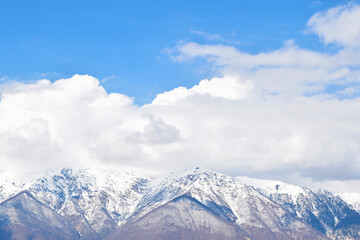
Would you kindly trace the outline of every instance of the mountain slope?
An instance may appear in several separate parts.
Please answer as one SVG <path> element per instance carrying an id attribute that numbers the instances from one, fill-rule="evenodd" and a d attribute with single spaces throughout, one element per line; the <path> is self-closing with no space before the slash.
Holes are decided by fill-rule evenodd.
<path id="1" fill-rule="evenodd" d="M 212 213 L 211 210 L 194 199 L 188 196 L 181 196 L 151 211 L 135 221 L 130 221 L 121 228 L 108 236 L 106 239 L 115 239 L 134 240 L 138 239 L 157 240 L 166 240 L 170 239 L 185 240 L 232 240 L 249 239 L 244 236 L 246 233 L 242 231 L 237 225 L 227 221 Z"/>
<path id="2" fill-rule="evenodd" d="M 63 216 L 66 221 L 70 224 L 81 234 L 81 238 L 85 240 L 88 239 L 100 239 L 100 234 L 99 234 L 94 230 L 89 222 L 85 216 L 85 212 L 81 208 L 77 202 L 73 199 L 69 199 L 64 205 L 60 211 L 60 215 Z"/>
<path id="3" fill-rule="evenodd" d="M 268 239 L 278 239 L 301 238 L 306 236 L 315 239 L 324 237 L 308 225 L 295 218 L 281 207 L 252 188 L 242 184 L 237 179 L 225 175 L 206 170 L 194 169 L 178 175 L 174 174 L 155 184 L 144 196 L 138 206 L 133 219 L 139 219 L 147 213 L 180 196 L 185 195 L 190 196 L 209 208 L 214 213 L 225 220 L 236 224 L 247 232 L 253 239 L 264 237 Z M 256 236 L 251 234 L 256 232 Z"/>
<path id="4" fill-rule="evenodd" d="M 58 214 L 34 198 L 28 191 L 24 191 L 5 201 L 0 204 L 0 226 L 3 239 L 14 239 L 80 239 L 80 237 L 76 230 L 64 219 Z"/>
<path id="5" fill-rule="evenodd" d="M 319 231 L 335 238 L 348 237 L 351 239 L 355 239 L 360 236 L 359 226 L 360 224 L 360 214 L 354 210 L 344 201 L 339 197 L 325 190 L 317 189 L 311 189 L 275 181 L 253 179 L 245 177 L 237 177 L 241 182 L 254 187 L 266 196 L 283 207 L 289 212 L 296 216 L 315 228 Z"/>
<path id="6" fill-rule="evenodd" d="M 350 192 L 346 192 L 348 193 L 344 193 L 338 194 L 343 200 L 349 204 L 351 208 L 352 208 L 358 212 L 360 213 L 360 193 Z"/>
<path id="7" fill-rule="evenodd" d="M 12 178 L 8 176 L 0 176 L 0 199 L 6 199 L 21 191 L 26 190 L 32 193 L 37 199 L 57 212 L 66 219 L 71 222 L 84 239 L 93 239 L 93 235 L 97 238 L 104 236 L 111 230 L 125 222 L 128 217 L 132 214 L 133 210 L 142 196 L 142 192 L 146 189 L 149 180 L 136 173 L 98 170 L 90 169 L 63 169 L 60 171 L 48 170 L 33 176 L 24 176 L 21 178 Z"/>
<path id="8" fill-rule="evenodd" d="M 82 170 L 64 169 L 59 173 L 41 178 L 34 184 L 30 187 L 30 191 L 41 201 L 49 205 L 60 213 L 64 218 L 73 220 L 79 232 L 84 236 L 90 234 L 90 232 L 95 232 L 97 237 L 101 237 L 106 235 L 129 217 L 132 213 L 137 203 L 142 198 L 142 193 L 147 186 L 148 180 L 133 173 L 123 172 L 92 170 L 88 169 Z"/>

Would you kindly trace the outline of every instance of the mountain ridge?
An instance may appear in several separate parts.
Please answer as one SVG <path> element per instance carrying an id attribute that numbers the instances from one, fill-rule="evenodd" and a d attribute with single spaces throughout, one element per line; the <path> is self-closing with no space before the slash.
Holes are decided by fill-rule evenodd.
<path id="1" fill-rule="evenodd" d="M 248 233 L 255 230 L 259 232 L 279 232 L 284 239 L 295 239 L 302 232 L 315 236 L 319 239 L 326 239 L 326 236 L 335 239 L 351 239 L 359 235 L 360 214 L 338 196 L 325 191 L 318 192 L 297 186 L 276 184 L 273 188 L 279 185 L 277 191 L 269 191 L 266 184 L 261 186 L 247 182 L 241 177 L 232 177 L 209 170 L 196 168 L 158 178 L 151 178 L 132 172 L 102 171 L 87 169 L 63 169 L 59 171 L 49 171 L 41 177 L 37 176 L 29 182 L 14 182 L 10 179 L 0 182 L 0 200 L 14 196 L 15 191 L 26 189 L 40 202 L 52 209 L 74 227 L 84 239 L 101 239 L 117 231 L 130 222 L 136 222 L 150 212 L 154 211 L 169 203 L 180 196 L 188 196 L 210 209 L 208 214 L 214 214 L 223 220 L 236 225 L 246 233 L 243 237 L 253 237 Z M 285 186 L 297 190 L 295 196 L 293 190 L 291 196 L 285 190 Z M 329 199 L 327 205 L 320 205 L 322 198 Z M 310 208 L 308 203 L 314 203 L 316 207 Z M 177 210 L 178 206 L 172 205 L 171 209 Z M 18 187 L 9 186 L 11 182 Z"/>

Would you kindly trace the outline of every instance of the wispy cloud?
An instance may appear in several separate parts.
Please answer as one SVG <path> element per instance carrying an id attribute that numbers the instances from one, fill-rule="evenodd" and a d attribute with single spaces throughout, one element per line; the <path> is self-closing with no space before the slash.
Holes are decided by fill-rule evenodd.
<path id="1" fill-rule="evenodd" d="M 217 34 L 210 34 L 206 32 L 193 30 L 192 29 L 191 33 L 202 36 L 207 39 L 212 41 L 217 40 L 215 41 L 220 41 L 224 42 L 226 41 L 221 35 Z"/>
<path id="2" fill-rule="evenodd" d="M 228 44 L 240 44 L 240 41 L 231 40 L 224 37 L 219 34 L 211 34 L 203 31 L 199 31 L 193 30 L 190 32 L 196 35 L 204 37 L 207 40 L 213 42 L 220 42 Z"/>
<path id="3" fill-rule="evenodd" d="M 0 78 L 0 82 L 3 81 L 5 81 L 9 79 L 10 78 L 6 75 L 5 75 L 1 77 Z"/>
<path id="4" fill-rule="evenodd" d="M 113 75 L 105 77 L 100 80 L 101 83 L 105 83 L 106 82 L 109 80 L 115 79 L 116 77 L 114 74 Z"/>

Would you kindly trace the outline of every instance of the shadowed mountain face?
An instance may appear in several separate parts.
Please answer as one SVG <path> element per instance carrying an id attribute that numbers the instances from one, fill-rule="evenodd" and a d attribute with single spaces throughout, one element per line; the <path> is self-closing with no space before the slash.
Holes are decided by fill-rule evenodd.
<path id="1" fill-rule="evenodd" d="M 131 216 L 133 208 L 141 198 L 148 180 L 135 174 L 124 172 L 89 170 L 83 170 L 63 169 L 60 173 L 50 174 L 40 181 L 36 181 L 30 188 L 31 192 L 40 200 L 53 208 L 74 226 L 85 240 L 100 239 L 105 236 L 112 230 L 118 227 L 118 224 L 124 221 Z"/>
<path id="2" fill-rule="evenodd" d="M 133 240 L 137 239 L 160 240 L 168 240 L 172 239 L 187 240 L 217 240 L 266 239 L 270 240 L 283 239 L 327 239 L 327 237 L 316 231 L 309 226 L 298 221 L 298 229 L 293 229 L 284 227 L 281 232 L 275 231 L 269 228 L 251 227 L 243 229 L 235 223 L 228 221 L 221 217 L 210 208 L 204 205 L 190 196 L 183 195 L 153 210 L 134 221 L 130 221 L 121 228 L 109 235 L 106 239 L 120 239 Z"/>
<path id="3" fill-rule="evenodd" d="M 159 207 L 140 218 L 134 222 L 129 222 L 117 231 L 109 235 L 106 239 L 110 240 L 115 239 L 134 240 L 138 239 L 159 240 L 175 239 L 182 240 L 225 240 L 246 239 L 247 234 L 236 225 L 221 218 L 215 214 L 208 208 L 196 200 L 188 196 L 181 196 Z"/>
<path id="4" fill-rule="evenodd" d="M 334 237 L 338 238 L 344 235 L 351 239 L 360 239 L 360 234 L 359 228 L 360 224 L 360 214 L 353 209 L 350 208 L 340 197 L 336 196 L 329 192 L 322 190 L 312 191 L 308 189 L 304 188 L 304 194 L 300 194 L 294 199 L 288 194 L 275 193 L 269 195 L 269 198 L 282 206 L 291 213 L 301 218 L 306 222 L 311 225 L 319 231 Z"/>
<path id="5" fill-rule="evenodd" d="M 97 233 L 91 226 L 85 215 L 84 211 L 81 208 L 76 200 L 72 199 L 70 199 L 61 210 L 60 213 L 68 223 L 72 225 L 81 235 L 81 239 L 100 239 L 100 234 Z"/>
<path id="6" fill-rule="evenodd" d="M 237 225 L 247 233 L 245 237 L 249 236 L 252 239 L 321 239 L 325 237 L 308 225 L 297 219 L 291 214 L 275 203 L 251 187 L 242 184 L 235 179 L 225 175 L 216 173 L 209 171 L 196 171 L 188 172 L 178 176 L 171 176 L 165 179 L 154 188 L 150 189 L 144 196 L 142 201 L 138 205 L 133 218 L 138 219 L 142 216 L 150 211 L 179 196 L 186 195 L 190 196 L 198 201 L 205 206 L 214 214 L 229 222 Z"/>
<path id="7" fill-rule="evenodd" d="M 241 181 L 253 186 L 264 195 L 283 207 L 288 212 L 302 220 L 321 232 L 335 238 L 360 239 L 360 233 L 359 228 L 360 224 L 360 213 L 353 209 L 352 209 L 350 205 L 343 201 L 341 197 L 322 189 L 312 189 L 288 184 L 277 181 L 260 180 L 243 177 L 239 177 Z"/>
<path id="8" fill-rule="evenodd" d="M 14 239 L 18 240 L 27 239 L 36 239 L 40 240 L 44 239 L 80 239 L 80 236 L 74 228 L 64 219 L 58 214 L 38 201 L 29 192 L 24 191 L 0 204 L 0 222 L 1 234 L 0 232 L 1 239 Z"/>
<path id="9" fill-rule="evenodd" d="M 360 232 L 360 215 L 339 197 L 324 191 L 317 191 L 295 186 L 262 181 L 260 185 L 244 182 L 237 178 L 232 177 L 206 170 L 195 169 L 176 174 L 171 174 L 162 178 L 152 179 L 130 172 L 103 171 L 86 169 L 82 170 L 65 169 L 57 172 L 50 170 L 32 179 L 23 177 L 19 180 L 0 178 L 0 199 L 6 200 L 0 204 L 0 239 L 81 239 L 85 240 L 102 239 L 172 239 L 255 239 L 329 239 L 356 239 Z"/>

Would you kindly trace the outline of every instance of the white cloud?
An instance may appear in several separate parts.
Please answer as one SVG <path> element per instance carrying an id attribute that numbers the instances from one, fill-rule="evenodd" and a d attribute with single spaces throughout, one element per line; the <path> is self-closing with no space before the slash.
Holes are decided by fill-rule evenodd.
<path id="1" fill-rule="evenodd" d="M 166 140 L 171 138 L 163 132 L 170 131 L 174 135 L 177 130 L 168 126 L 160 119 L 155 121 L 149 116 L 144 116 L 132 102 L 132 99 L 124 95 L 115 93 L 108 94 L 99 84 L 98 80 L 89 76 L 76 75 L 69 79 L 63 79 L 53 82 L 42 80 L 32 84 L 23 84 L 17 83 L 2 89 L 2 98 L 0 104 L 0 134 L 1 138 L 0 155 L 2 162 L 2 170 L 31 169 L 41 167 L 48 167 L 75 166 L 84 167 L 93 165 L 99 162 L 115 163 L 119 161 L 123 166 L 133 161 L 141 160 L 143 156 L 141 145 L 128 141 L 128 137 L 137 132 L 144 132 L 144 140 L 148 145 L 153 142 L 166 144 Z"/>
<path id="2" fill-rule="evenodd" d="M 354 48 L 360 48 L 360 6 L 355 4 L 348 4 L 350 5 L 339 6 L 316 14 L 311 17 L 307 24 L 310 31 L 318 35 L 323 42 L 327 44 L 334 43 L 342 46 Z"/>
<path id="3" fill-rule="evenodd" d="M 94 77 L 76 75 L 72 78 L 59 80 L 53 83 L 44 80 L 33 84 L 16 84 L 2 92 L 3 97 L 0 103 L 0 157 L 2 161 L 2 170 L 36 169 L 40 167 L 61 167 L 66 166 L 87 167 L 102 164 L 118 167 L 134 167 L 160 171 L 165 171 L 192 166 L 200 166 L 236 175 L 266 176 L 294 181 L 293 175 L 320 180 L 325 179 L 358 179 L 359 174 L 360 144 L 358 140 L 360 135 L 359 121 L 360 112 L 356 110 L 360 104 L 360 99 L 339 100 L 334 98 L 322 99 L 315 97 L 298 97 L 285 101 L 279 95 L 266 98 L 256 97 L 242 79 L 226 76 L 209 80 L 190 89 L 183 88 L 180 100 L 173 101 L 171 97 L 176 90 L 158 96 L 153 103 L 138 108 L 128 96 L 115 93 L 107 94 Z M 220 96 L 211 88 L 218 85 L 235 91 L 221 91 Z M 160 104 L 166 100 L 169 104 Z"/>
<path id="4" fill-rule="evenodd" d="M 179 140 L 180 139 L 180 135 L 178 130 L 173 126 L 167 124 L 161 119 L 154 119 L 150 116 L 150 122 L 144 127 L 143 131 L 139 132 L 135 132 L 132 134 L 128 136 L 128 139 L 136 144 L 142 143 L 149 144 L 166 144 L 175 142 Z"/>
<path id="5" fill-rule="evenodd" d="M 357 87 L 347 87 L 346 89 L 338 91 L 337 93 L 341 95 L 350 96 L 356 95 L 355 94 L 360 92 L 360 86 L 355 86 Z"/>
<path id="6" fill-rule="evenodd" d="M 234 47 L 221 45 L 203 45 L 191 42 L 181 44 L 177 47 L 178 55 L 174 58 L 179 61 L 185 61 L 192 58 L 199 57 L 204 58 L 214 65 L 217 71 L 224 75 L 237 75 L 244 79 L 250 80 L 256 85 L 258 90 L 283 95 L 301 95 L 316 92 L 325 89 L 327 85 L 340 83 L 345 84 L 351 82 L 360 82 L 352 77 L 349 69 L 353 67 L 353 71 L 360 67 L 360 51 L 348 50 L 342 50 L 335 54 L 331 55 L 300 48 L 295 45 L 289 45 L 287 42 L 284 47 L 275 51 L 252 54 L 241 52 Z"/>
<path id="7" fill-rule="evenodd" d="M 322 100 L 312 97 L 302 97 L 287 101 L 275 97 L 268 99 L 251 99 L 235 100 L 217 99 L 207 95 L 198 95 L 188 97 L 183 100 L 172 105 L 146 105 L 144 109 L 163 118 L 167 122 L 177 127 L 185 141 L 180 142 L 176 151 L 162 153 L 169 154 L 169 159 L 189 159 L 188 164 L 196 164 L 237 174 L 273 174 L 273 178 L 282 175 L 298 173 L 305 177 L 309 177 L 321 179 L 334 178 L 355 178 L 359 173 L 360 145 L 358 140 L 360 132 L 358 121 L 360 117 L 359 111 L 354 111 L 360 103 L 360 99 L 343 101 L 335 99 Z"/>
<path id="8" fill-rule="evenodd" d="M 105 77 L 99 81 L 102 83 L 104 83 L 115 78 L 116 77 L 113 73 L 113 75 Z"/>
<path id="9" fill-rule="evenodd" d="M 252 88 L 252 82 L 248 81 L 242 82 L 238 76 L 226 76 L 222 78 L 212 78 L 211 80 L 205 79 L 200 81 L 198 85 L 193 86 L 191 89 L 187 89 L 184 87 L 179 87 L 167 92 L 159 94 L 155 98 L 152 103 L 158 105 L 166 105 L 173 104 L 190 96 L 199 95 L 210 95 L 211 97 L 227 99 L 236 100 L 245 98 L 246 96 Z"/>

